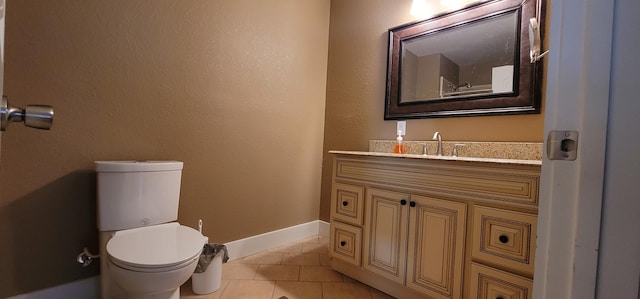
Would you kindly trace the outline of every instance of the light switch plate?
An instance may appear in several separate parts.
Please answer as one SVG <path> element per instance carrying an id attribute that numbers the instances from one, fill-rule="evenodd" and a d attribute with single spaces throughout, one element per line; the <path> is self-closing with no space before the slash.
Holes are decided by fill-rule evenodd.
<path id="1" fill-rule="evenodd" d="M 406 135 L 406 121 L 397 121 L 397 131 L 398 131 L 402 132 L 399 134 L 403 136 Z"/>

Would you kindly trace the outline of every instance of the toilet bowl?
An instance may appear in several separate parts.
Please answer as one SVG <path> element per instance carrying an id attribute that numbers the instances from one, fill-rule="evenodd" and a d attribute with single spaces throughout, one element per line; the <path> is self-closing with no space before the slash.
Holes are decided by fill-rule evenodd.
<path id="1" fill-rule="evenodd" d="M 202 234 L 195 229 L 174 222 L 119 231 L 118 230 L 106 244 L 107 259 L 107 266 L 110 277 L 129 297 L 142 298 L 178 298 L 180 285 L 187 281 L 194 271 L 206 239 Z"/>

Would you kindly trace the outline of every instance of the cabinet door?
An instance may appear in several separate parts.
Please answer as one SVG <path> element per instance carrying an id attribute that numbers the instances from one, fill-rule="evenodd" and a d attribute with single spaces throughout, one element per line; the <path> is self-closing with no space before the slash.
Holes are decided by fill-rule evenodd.
<path id="1" fill-rule="evenodd" d="M 463 273 L 466 208 L 466 204 L 421 196 L 412 195 L 410 204 L 409 217 L 408 253 L 407 268 L 407 286 L 417 291 L 435 298 L 461 298 Z"/>
<path id="2" fill-rule="evenodd" d="M 367 189 L 366 193 L 365 210 L 366 218 L 363 255 L 363 268 L 374 273 L 378 274 L 398 283 L 404 284 L 406 264 L 407 220 L 407 210 L 409 198 L 408 194 L 394 192 L 377 189 Z"/>

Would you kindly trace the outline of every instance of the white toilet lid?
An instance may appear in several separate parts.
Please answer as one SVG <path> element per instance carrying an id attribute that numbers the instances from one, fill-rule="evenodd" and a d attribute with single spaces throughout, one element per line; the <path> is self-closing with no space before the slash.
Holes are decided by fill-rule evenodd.
<path id="1" fill-rule="evenodd" d="M 127 265 L 139 268 L 161 268 L 174 266 L 191 260 L 201 253 L 205 240 L 201 233 L 194 229 L 186 226 L 183 226 L 176 222 L 126 230 L 116 232 L 114 236 L 107 242 L 106 250 L 113 262 L 122 265 Z"/>

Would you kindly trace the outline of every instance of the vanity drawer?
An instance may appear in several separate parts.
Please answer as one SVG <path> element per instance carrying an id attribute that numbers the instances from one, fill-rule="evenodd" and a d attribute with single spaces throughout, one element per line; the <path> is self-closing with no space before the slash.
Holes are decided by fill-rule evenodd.
<path id="1" fill-rule="evenodd" d="M 491 264 L 503 266 L 507 268 L 532 275 L 534 271 L 534 264 L 535 236 L 537 228 L 537 217 L 536 215 L 479 206 L 474 207 L 473 240 L 472 255 L 475 260 L 482 261 Z"/>
<path id="2" fill-rule="evenodd" d="M 362 229 L 354 226 L 337 222 L 332 222 L 330 225 L 330 235 L 329 248 L 330 254 L 333 258 L 337 258 L 358 266 L 361 264 L 361 255 Z"/>
<path id="3" fill-rule="evenodd" d="M 334 183 L 332 187 L 331 213 L 331 217 L 335 220 L 360 226 L 364 225 L 363 224 L 364 194 L 364 187 L 353 185 L 337 183 Z"/>
<path id="4" fill-rule="evenodd" d="M 532 298 L 533 281 L 530 279 L 471 262 L 471 271 L 469 288 L 469 298 L 486 299 L 528 299 Z"/>

